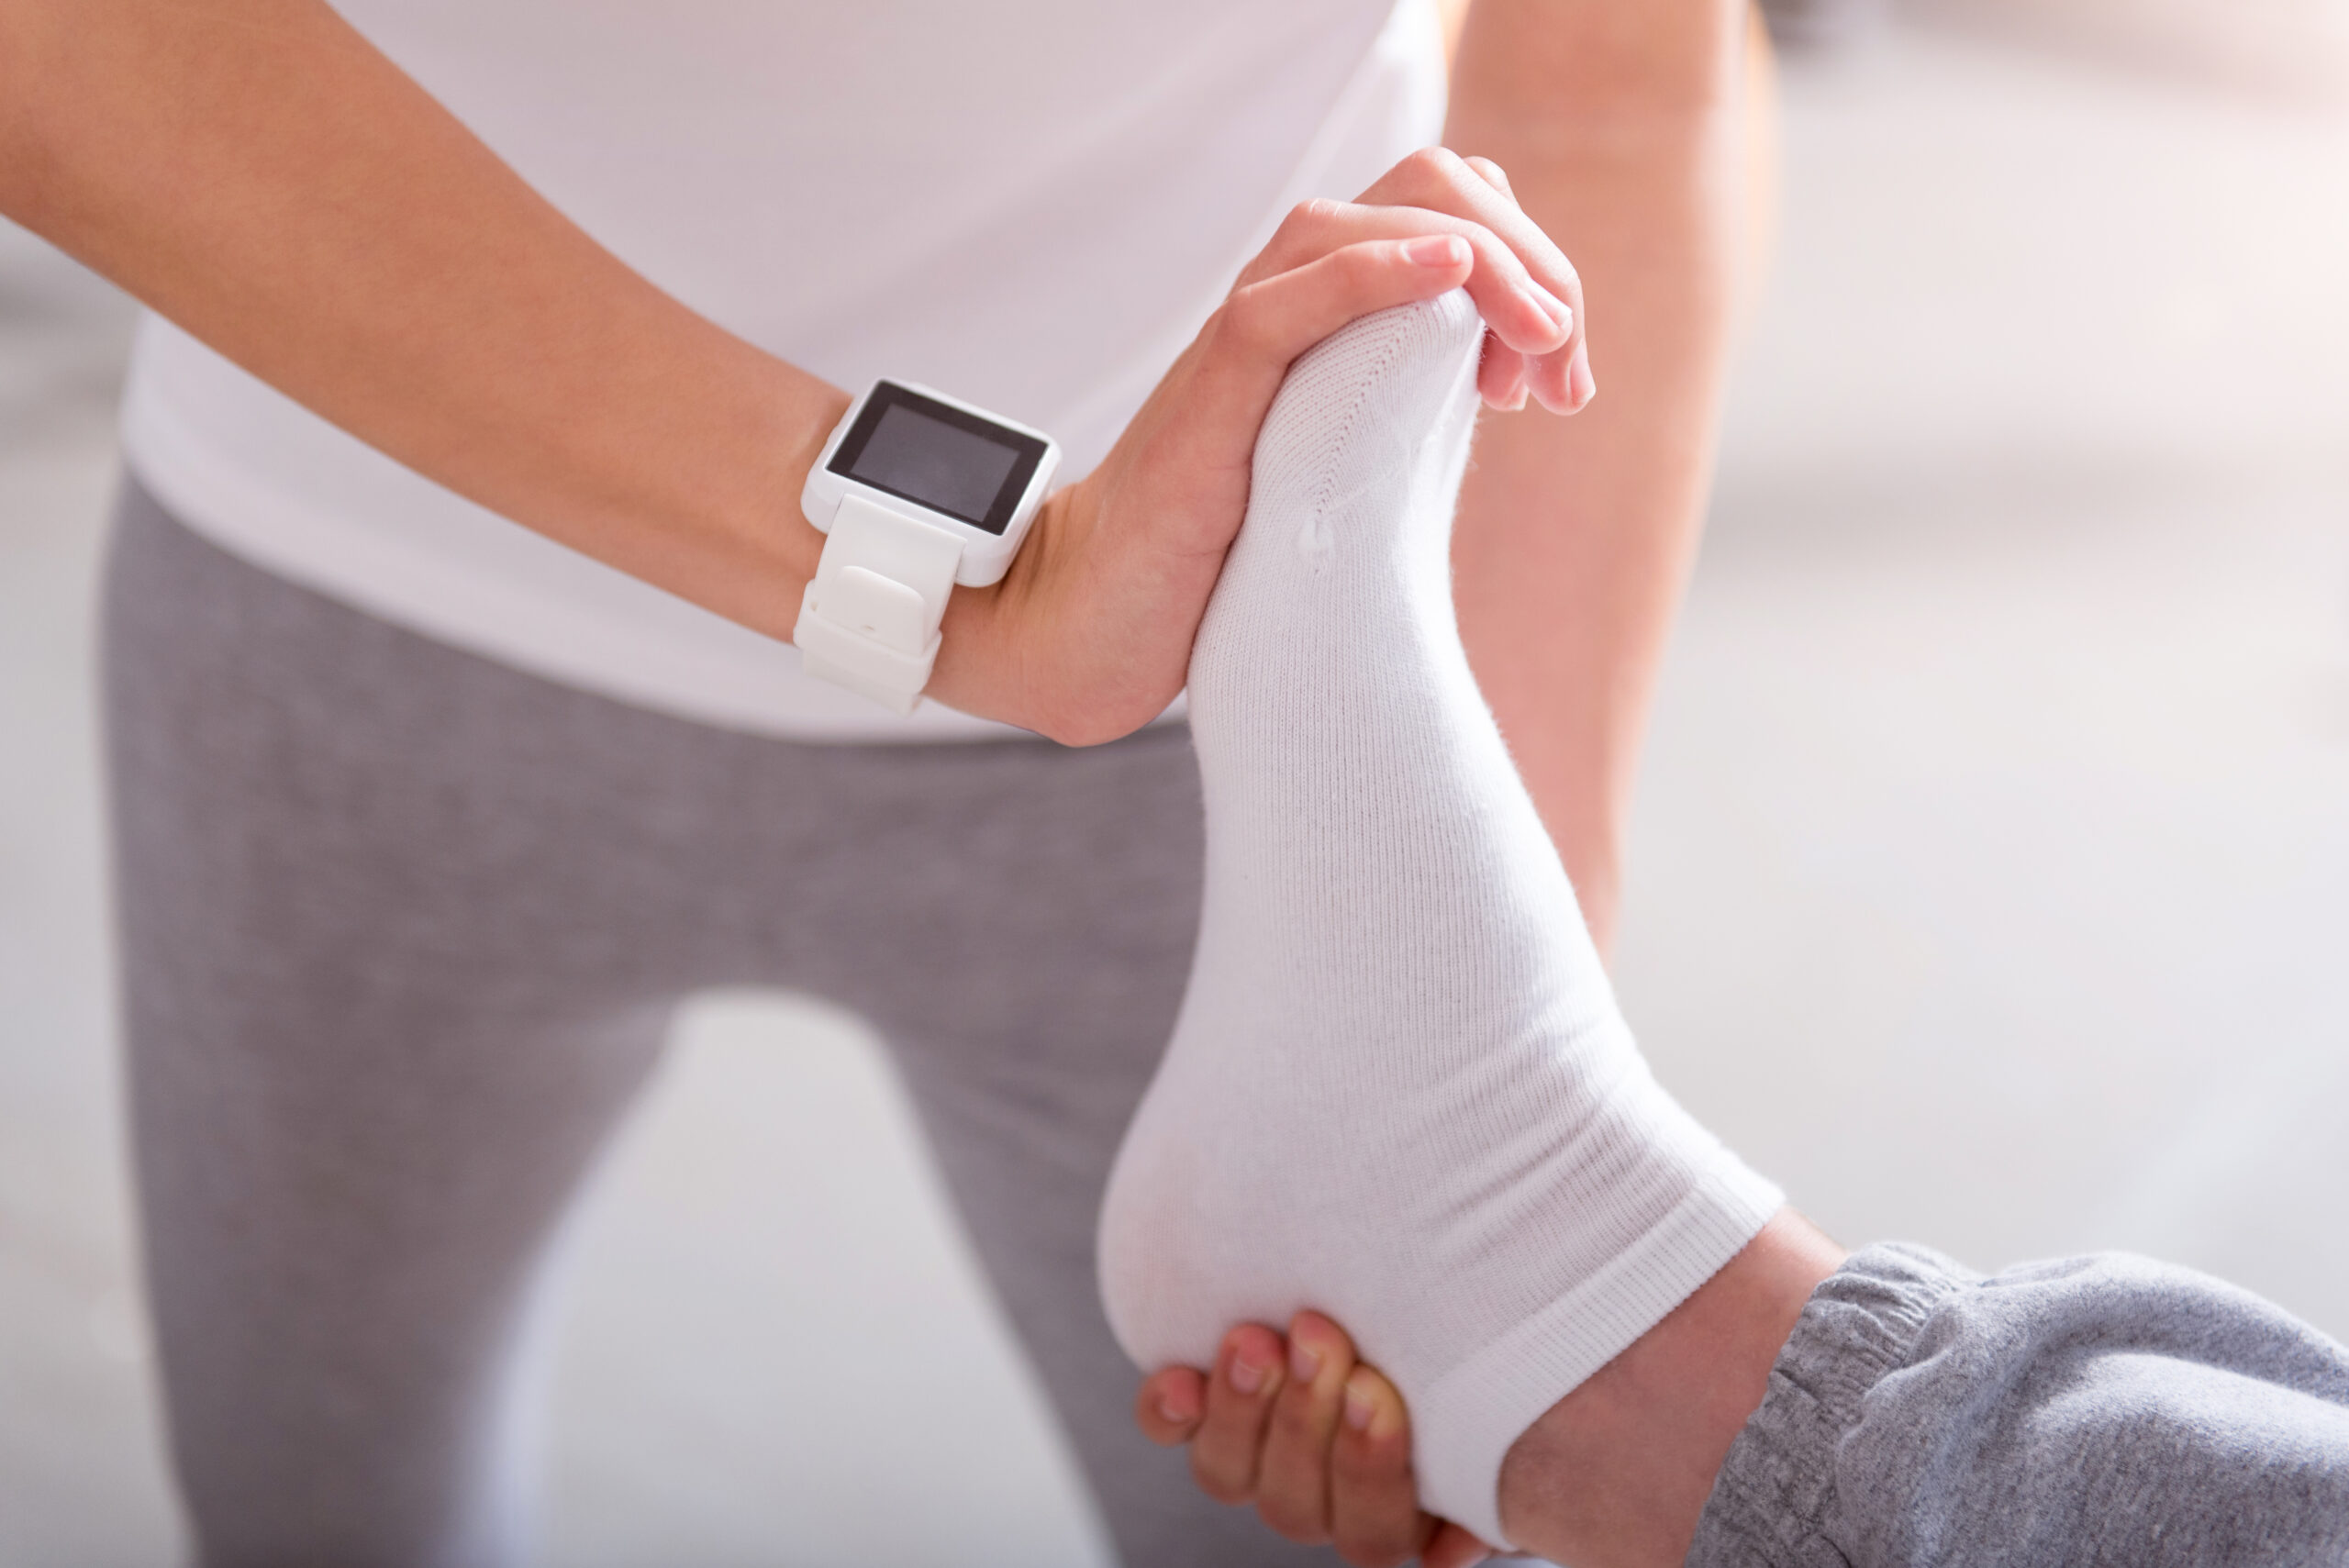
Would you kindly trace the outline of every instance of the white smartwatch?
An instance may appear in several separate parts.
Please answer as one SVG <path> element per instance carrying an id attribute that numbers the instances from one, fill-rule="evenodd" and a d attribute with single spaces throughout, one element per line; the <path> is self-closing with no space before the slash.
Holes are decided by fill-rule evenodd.
<path id="1" fill-rule="evenodd" d="M 808 672 L 874 699 L 900 714 L 911 713 L 930 674 L 940 645 L 940 626 L 952 586 L 992 584 L 1005 574 L 1023 539 L 1059 463 L 1059 449 L 1049 437 L 932 391 L 884 379 L 859 397 L 831 433 L 802 491 L 807 521 L 829 536 L 793 633 Z"/>

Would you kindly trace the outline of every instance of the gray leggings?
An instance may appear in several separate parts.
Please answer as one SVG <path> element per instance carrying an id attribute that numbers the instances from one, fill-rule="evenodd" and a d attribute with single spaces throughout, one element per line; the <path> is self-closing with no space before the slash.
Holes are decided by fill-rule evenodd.
<path id="1" fill-rule="evenodd" d="M 1093 1284 L 1092 1223 L 1108 1159 L 1170 1028 L 1193 940 L 1201 849 L 1196 773 L 1185 736 L 1163 730 L 1084 753 L 1031 743 L 817 748 L 741 737 L 581 695 L 400 631 L 236 562 L 178 527 L 133 487 L 122 500 L 106 590 L 106 673 L 138 1183 L 177 1469 L 208 1564 L 441 1565 L 511 1562 L 528 1538 L 518 1385 L 546 1244 L 587 1166 L 653 1064 L 670 1008 L 692 989 L 745 982 L 807 989 L 860 1010 L 887 1037 L 996 1286 L 1057 1405 L 1130 1564 L 1324 1562 L 1194 1491 L 1180 1456 L 1144 1444 L 1127 1414 L 1136 1378 L 1108 1337 Z M 2349 1563 L 2349 1355 L 2249 1295 L 2174 1268 L 2102 1258 L 1978 1276 L 1914 1248 L 1861 1252 L 1816 1293 L 1714 1488 L 1689 1562 L 1696 1566 Z"/>
<path id="2" fill-rule="evenodd" d="M 797 745 L 703 727 L 576 693 L 405 632 L 239 562 L 176 524 L 133 485 L 120 500 L 106 590 L 105 662 L 138 1187 L 176 1471 L 207 1563 L 475 1564 L 515 1562 L 528 1538 L 520 1385 L 546 1247 L 583 1177 L 654 1064 L 673 1006 L 697 988 L 751 984 L 811 992 L 860 1012 L 886 1040 L 994 1285 L 1053 1400 L 1126 1561 L 1138 1565 L 1325 1562 L 1197 1494 L 1181 1456 L 1150 1447 L 1129 1417 L 1137 1375 L 1111 1341 L 1094 1284 L 1093 1224 L 1110 1155 L 1170 1031 L 1194 940 L 1202 849 L 1196 762 L 1179 728 L 1079 753 L 1040 741 L 870 747 Z"/>

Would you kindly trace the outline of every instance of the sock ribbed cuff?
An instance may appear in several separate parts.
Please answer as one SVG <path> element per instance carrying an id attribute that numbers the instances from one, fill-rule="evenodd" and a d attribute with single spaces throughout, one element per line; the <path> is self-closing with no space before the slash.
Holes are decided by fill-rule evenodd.
<path id="1" fill-rule="evenodd" d="M 1501 1523 L 1498 1483 L 1508 1451 L 1548 1409 L 1628 1348 L 1727 1264 L 1786 1204 L 1783 1191 L 1737 1161 L 1661 1091 L 1654 1092 L 1661 1109 L 1680 1125 L 1680 1139 L 1704 1168 L 1680 1203 L 1606 1267 L 1443 1376 L 1413 1407 L 1415 1461 L 1422 1504 L 1496 1545 L 1511 1545 Z"/>

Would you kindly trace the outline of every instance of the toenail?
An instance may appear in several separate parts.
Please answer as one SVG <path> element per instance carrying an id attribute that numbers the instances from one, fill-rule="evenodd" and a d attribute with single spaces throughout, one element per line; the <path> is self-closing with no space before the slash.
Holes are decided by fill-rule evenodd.
<path id="1" fill-rule="evenodd" d="M 1290 1372 L 1293 1378 L 1299 1383 L 1309 1384 L 1314 1380 L 1320 1364 L 1320 1358 L 1308 1351 L 1300 1343 L 1292 1342 L 1289 1354 Z"/>
<path id="2" fill-rule="evenodd" d="M 1264 1385 L 1264 1369 L 1253 1364 L 1242 1357 L 1234 1356 L 1229 1370 L 1229 1380 L 1236 1390 L 1244 1395 L 1253 1395 Z"/>
<path id="3" fill-rule="evenodd" d="M 1351 1429 L 1358 1432 L 1366 1431 L 1374 1415 L 1375 1407 L 1367 1392 L 1350 1381 L 1344 1391 L 1344 1419 Z"/>

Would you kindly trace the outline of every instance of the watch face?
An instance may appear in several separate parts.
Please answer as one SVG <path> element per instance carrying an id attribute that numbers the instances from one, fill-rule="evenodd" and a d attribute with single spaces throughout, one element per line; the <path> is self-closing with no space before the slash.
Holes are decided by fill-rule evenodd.
<path id="1" fill-rule="evenodd" d="M 886 381 L 878 382 L 827 466 L 829 472 L 1000 535 L 1010 521 L 1045 452 L 1047 442 Z"/>

